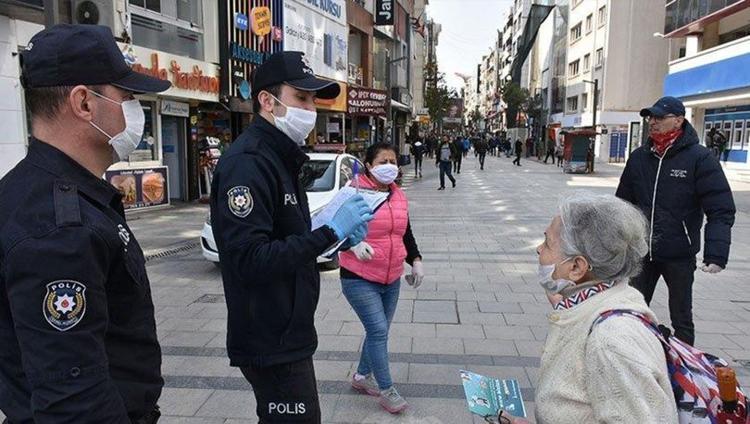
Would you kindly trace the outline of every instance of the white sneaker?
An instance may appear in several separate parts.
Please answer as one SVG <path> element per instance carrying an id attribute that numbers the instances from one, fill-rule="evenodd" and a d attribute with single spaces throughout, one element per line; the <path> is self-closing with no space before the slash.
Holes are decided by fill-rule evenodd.
<path id="1" fill-rule="evenodd" d="M 366 376 L 362 379 L 357 380 L 356 376 L 359 374 L 356 374 L 352 377 L 351 386 L 358 391 L 371 396 L 380 396 L 380 390 L 376 381 L 371 373 Z"/>
<path id="2" fill-rule="evenodd" d="M 381 391 L 380 392 L 380 397 L 379 402 L 382 407 L 386 410 L 392 414 L 397 414 L 403 411 L 408 407 L 408 403 L 404 399 L 397 391 L 393 385 L 391 388 Z"/>

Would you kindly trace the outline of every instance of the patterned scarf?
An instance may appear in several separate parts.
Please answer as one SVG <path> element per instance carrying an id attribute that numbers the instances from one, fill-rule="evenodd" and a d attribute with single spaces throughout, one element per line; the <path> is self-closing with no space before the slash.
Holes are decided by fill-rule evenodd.
<path id="1" fill-rule="evenodd" d="M 651 134 L 650 138 L 652 142 L 652 150 L 658 154 L 659 156 L 663 156 L 667 149 L 674 144 L 675 141 L 681 136 L 683 132 L 682 128 L 678 128 L 678 129 L 670 131 L 666 133 L 655 134 Z"/>
<path id="2" fill-rule="evenodd" d="M 554 306 L 554 310 L 566 310 L 578 305 L 590 298 L 613 287 L 617 283 L 614 281 L 609 282 L 603 282 L 591 287 L 586 288 L 567 298 L 560 301 L 558 304 Z"/>

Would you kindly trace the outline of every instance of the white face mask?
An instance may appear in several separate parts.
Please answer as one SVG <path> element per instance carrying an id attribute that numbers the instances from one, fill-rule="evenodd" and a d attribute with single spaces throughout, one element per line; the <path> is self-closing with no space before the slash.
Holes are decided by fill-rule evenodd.
<path id="1" fill-rule="evenodd" d="M 567 279 L 555 279 L 551 276 L 553 275 L 557 265 L 567 262 L 571 258 L 569 258 L 557 264 L 543 265 L 539 263 L 538 270 L 538 282 L 547 292 L 555 294 L 559 293 L 567 288 L 575 285 L 575 282 Z"/>
<path id="2" fill-rule="evenodd" d="M 373 167 L 370 171 L 371 175 L 379 182 L 385 185 L 389 185 L 393 183 L 397 177 L 399 170 L 398 166 L 391 164 L 384 164 Z"/>
<path id="3" fill-rule="evenodd" d="M 272 95 L 275 100 L 286 108 L 286 114 L 282 117 L 274 115 L 274 123 L 276 127 L 299 145 L 305 145 L 306 138 L 315 127 L 317 116 L 317 112 L 294 107 L 290 107 L 280 101 L 279 99 Z"/>
<path id="4" fill-rule="evenodd" d="M 126 160 L 129 155 L 137 148 L 142 138 L 145 122 L 145 116 L 142 108 L 140 102 L 136 99 L 118 102 L 93 91 L 88 90 L 96 96 L 121 106 L 125 122 L 125 127 L 122 132 L 112 136 L 91 121 L 90 124 L 104 135 L 109 138 L 109 143 L 113 148 L 115 152 L 113 156 L 115 162 Z"/>

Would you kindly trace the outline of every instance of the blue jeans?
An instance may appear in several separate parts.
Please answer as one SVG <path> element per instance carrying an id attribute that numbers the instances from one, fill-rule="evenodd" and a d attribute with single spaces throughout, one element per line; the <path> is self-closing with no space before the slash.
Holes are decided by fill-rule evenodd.
<path id="1" fill-rule="evenodd" d="M 445 188 L 445 175 L 447 175 L 451 182 L 455 184 L 455 179 L 452 175 L 451 168 L 452 170 L 452 162 L 448 161 L 441 161 L 439 164 L 440 187 Z"/>
<path id="2" fill-rule="evenodd" d="M 391 388 L 392 382 L 389 367 L 388 351 L 387 347 L 389 328 L 395 313 L 399 295 L 400 279 L 388 285 L 374 283 L 361 279 L 341 279 L 343 293 L 363 324 L 366 334 L 357 373 L 366 376 L 372 372 L 381 390 Z"/>

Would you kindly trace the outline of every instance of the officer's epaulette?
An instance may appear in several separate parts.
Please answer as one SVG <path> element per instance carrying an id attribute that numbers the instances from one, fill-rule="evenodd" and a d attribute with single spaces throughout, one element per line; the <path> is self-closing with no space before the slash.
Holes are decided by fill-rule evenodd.
<path id="1" fill-rule="evenodd" d="M 67 226 L 76 226 L 82 223 L 81 219 L 79 199 L 77 186 L 69 182 L 61 180 L 56 180 L 54 184 L 54 203 L 56 223 L 58 227 Z"/>

